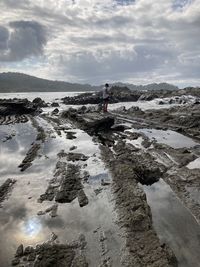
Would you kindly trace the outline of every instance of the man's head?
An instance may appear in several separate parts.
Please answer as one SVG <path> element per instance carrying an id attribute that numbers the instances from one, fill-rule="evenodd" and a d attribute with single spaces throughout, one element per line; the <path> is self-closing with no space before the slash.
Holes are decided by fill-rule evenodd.
<path id="1" fill-rule="evenodd" d="M 107 84 L 106 82 L 105 87 L 108 88 L 109 86 L 108 82 Z"/>

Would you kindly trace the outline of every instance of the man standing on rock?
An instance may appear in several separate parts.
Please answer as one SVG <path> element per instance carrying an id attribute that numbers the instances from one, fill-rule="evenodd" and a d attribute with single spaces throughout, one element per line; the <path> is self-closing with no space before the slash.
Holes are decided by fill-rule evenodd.
<path id="1" fill-rule="evenodd" d="M 103 112 L 108 112 L 108 111 L 107 108 L 108 110 L 109 96 L 110 98 L 109 91 L 109 85 L 110 84 L 106 83 L 103 89 Z"/>

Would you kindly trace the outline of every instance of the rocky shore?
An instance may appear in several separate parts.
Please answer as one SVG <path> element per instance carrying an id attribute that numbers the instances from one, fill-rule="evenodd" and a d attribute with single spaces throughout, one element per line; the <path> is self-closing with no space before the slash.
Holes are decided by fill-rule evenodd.
<path id="1" fill-rule="evenodd" d="M 48 106 L 55 107 L 38 98 L 31 102 L 14 100 L 1 105 L 3 112 L 1 116 L 1 127 L 9 127 L 22 122 L 34 132 L 31 142 L 24 142 L 29 144 L 20 155 L 21 163 L 16 164 L 15 169 L 16 178 L 4 180 L 0 187 L 0 202 L 5 204 L 5 210 L 0 210 L 0 215 L 6 217 L 6 209 L 10 212 L 12 204 L 16 201 L 24 203 L 22 208 L 23 220 L 31 219 L 31 224 L 23 228 L 21 222 L 20 227 L 24 233 L 19 235 L 21 241 L 13 246 L 17 250 L 10 263 L 14 266 L 71 266 L 75 267 L 98 266 L 104 267 L 108 266 L 167 267 L 179 266 L 182 255 L 179 250 L 171 246 L 173 240 L 161 239 L 155 227 L 153 214 L 143 187 L 156 184 L 160 179 L 170 186 L 173 193 L 188 210 L 188 214 L 199 223 L 200 219 L 198 193 L 200 189 L 200 180 L 198 168 L 189 168 L 200 156 L 199 133 L 200 127 L 199 120 L 200 116 L 198 98 L 198 92 L 194 90 L 192 102 L 187 101 L 167 109 L 163 108 L 159 110 L 143 110 L 134 106 L 130 108 L 122 107 L 107 114 L 100 112 L 98 106 L 101 96 L 89 93 L 76 97 L 63 99 L 64 104 L 97 104 L 93 107 L 87 106 L 69 108 L 65 110 L 59 109 L 55 112 L 40 113 Z M 131 92 L 126 88 L 119 92 L 114 88 L 112 92 L 112 102 L 141 101 L 148 101 L 162 97 L 178 100 L 183 99 L 180 92 L 164 92 Z M 48 241 L 45 235 L 42 240 L 28 244 L 21 237 L 30 231 L 31 235 L 41 235 L 41 228 L 43 232 L 53 232 L 51 237 Z M 3 139 L 4 147 L 13 145 L 16 139 L 23 148 L 23 139 L 18 132 L 10 138 Z M 24 199 L 23 192 L 14 184 L 19 185 L 21 178 L 24 190 L 32 194 Z M 184 96 L 192 92 L 188 90 L 182 90 Z M 29 209 L 25 207 L 27 199 L 31 203 Z M 195 253 L 194 260 L 198 262 L 198 257 Z M 19 201 L 19 191 L 23 200 Z M 32 218 L 37 217 L 37 224 Z M 19 108 L 15 109 L 16 101 Z M 19 175 L 17 167 L 21 170 Z M 41 173 L 45 179 L 40 178 Z M 110 202 L 107 195 L 112 198 Z"/>

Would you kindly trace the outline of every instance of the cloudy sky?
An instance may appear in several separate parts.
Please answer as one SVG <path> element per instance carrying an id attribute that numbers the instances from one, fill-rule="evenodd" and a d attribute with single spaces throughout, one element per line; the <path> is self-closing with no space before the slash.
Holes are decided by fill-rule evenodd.
<path id="1" fill-rule="evenodd" d="M 0 0 L 0 72 L 7 71 L 21 72 L 45 78 L 84 83 L 101 84 L 105 82 L 118 81 L 140 84 L 155 82 L 166 82 L 173 83 L 182 87 L 189 85 L 200 85 L 200 0 L 88 0 Z"/>

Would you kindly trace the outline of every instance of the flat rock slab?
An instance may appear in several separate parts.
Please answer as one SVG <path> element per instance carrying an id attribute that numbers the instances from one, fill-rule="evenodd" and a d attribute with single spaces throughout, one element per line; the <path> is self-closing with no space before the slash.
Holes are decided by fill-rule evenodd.
<path id="1" fill-rule="evenodd" d="M 111 130 L 111 128 L 114 124 L 114 117 L 110 116 L 112 115 L 103 114 L 96 112 L 89 113 L 79 112 L 79 110 L 73 109 L 68 109 L 70 110 L 64 112 L 63 115 L 63 117 L 67 118 L 74 122 L 74 123 L 78 124 L 79 127 L 90 134 L 96 134 L 99 132 L 106 132 Z"/>

